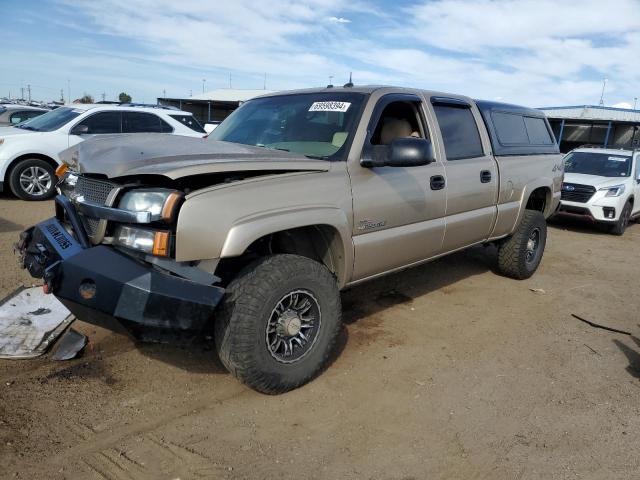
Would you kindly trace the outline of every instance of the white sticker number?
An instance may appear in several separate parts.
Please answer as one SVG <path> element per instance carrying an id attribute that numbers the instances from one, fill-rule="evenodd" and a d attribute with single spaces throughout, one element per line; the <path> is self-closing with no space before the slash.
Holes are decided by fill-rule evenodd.
<path id="1" fill-rule="evenodd" d="M 314 102 L 311 106 L 308 111 L 313 112 L 346 112 L 351 104 L 350 102 L 330 101 L 324 101 L 322 102 Z"/>

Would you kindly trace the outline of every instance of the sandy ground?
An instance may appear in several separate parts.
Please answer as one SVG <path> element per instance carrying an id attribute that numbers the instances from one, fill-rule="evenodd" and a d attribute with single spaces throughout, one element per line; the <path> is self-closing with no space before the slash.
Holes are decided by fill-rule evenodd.
<path id="1" fill-rule="evenodd" d="M 238 478 L 479 479 L 627 479 L 640 477 L 640 325 L 639 309 L 640 225 L 633 225 L 622 239 L 601 233 L 582 224 L 565 222 L 552 225 L 543 264 L 533 279 L 517 282 L 494 274 L 495 250 L 480 247 L 356 288 L 343 295 L 346 323 L 339 353 L 327 372 L 309 385 L 285 395 L 270 398 L 243 387 L 223 370 L 213 351 L 204 345 L 187 348 L 134 344 L 130 339 L 76 321 L 76 328 L 91 336 L 92 346 L 81 359 L 56 363 L 47 358 L 25 361 L 0 361 L 0 478 L 163 479 Z M 17 267 L 10 247 L 21 228 L 51 215 L 52 203 L 25 203 L 0 196 L 0 298 L 31 278 Z M 571 313 L 632 333 L 628 336 L 594 328 L 571 317 Z"/>

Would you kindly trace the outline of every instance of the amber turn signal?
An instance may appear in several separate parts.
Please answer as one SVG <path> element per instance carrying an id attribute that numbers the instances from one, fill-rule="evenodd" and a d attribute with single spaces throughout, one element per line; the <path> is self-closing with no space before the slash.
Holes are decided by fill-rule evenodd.
<path id="1" fill-rule="evenodd" d="M 152 253 L 158 256 L 169 256 L 169 232 L 155 232 Z"/>
<path id="2" fill-rule="evenodd" d="M 161 215 L 162 220 L 168 221 L 172 220 L 173 215 L 178 202 L 182 197 L 181 193 L 177 192 L 172 192 L 166 199 L 162 208 Z"/>
<path id="3" fill-rule="evenodd" d="M 68 168 L 69 167 L 65 164 L 62 164 L 56 169 L 55 174 L 58 178 L 60 178 L 67 172 Z"/>

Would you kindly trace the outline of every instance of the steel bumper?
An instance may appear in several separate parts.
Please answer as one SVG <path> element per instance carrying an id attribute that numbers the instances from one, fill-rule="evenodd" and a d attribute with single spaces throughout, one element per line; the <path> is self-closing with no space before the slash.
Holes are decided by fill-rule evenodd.
<path id="1" fill-rule="evenodd" d="M 159 332 L 193 332 L 202 330 L 210 323 L 214 309 L 223 297 L 224 288 L 198 283 L 166 273 L 145 262 L 105 245 L 89 247 L 81 245 L 65 228 L 57 218 L 50 218 L 21 233 L 18 245 L 21 263 L 33 277 L 43 279 L 45 291 L 52 293 L 80 320 L 115 330 L 113 318 L 135 336 L 142 339 L 154 340 Z"/>

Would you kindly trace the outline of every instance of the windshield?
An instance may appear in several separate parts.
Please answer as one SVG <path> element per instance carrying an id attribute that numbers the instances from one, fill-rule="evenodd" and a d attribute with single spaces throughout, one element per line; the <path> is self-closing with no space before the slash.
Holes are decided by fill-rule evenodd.
<path id="1" fill-rule="evenodd" d="M 56 130 L 64 125 L 74 118 L 80 115 L 84 111 L 66 107 L 61 107 L 54 110 L 17 125 L 16 128 L 20 128 L 29 130 L 47 132 Z"/>
<path id="2" fill-rule="evenodd" d="M 630 177 L 632 168 L 631 156 L 602 153 L 588 152 L 574 152 L 568 154 L 565 158 L 565 173 L 575 173 L 608 177 Z"/>
<path id="3" fill-rule="evenodd" d="M 226 119 L 209 135 L 208 139 L 225 141 L 299 153 L 312 158 L 341 159 L 345 157 L 346 146 L 353 135 L 364 95 L 355 93 L 339 93 L 324 92 L 318 93 L 285 95 L 261 98 L 248 101 L 235 111 Z"/>

